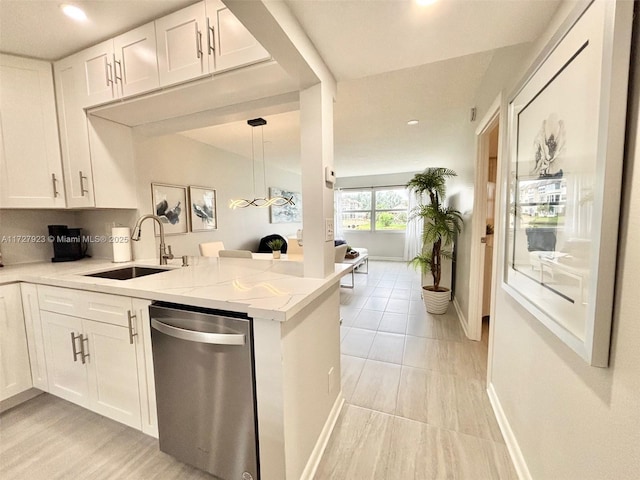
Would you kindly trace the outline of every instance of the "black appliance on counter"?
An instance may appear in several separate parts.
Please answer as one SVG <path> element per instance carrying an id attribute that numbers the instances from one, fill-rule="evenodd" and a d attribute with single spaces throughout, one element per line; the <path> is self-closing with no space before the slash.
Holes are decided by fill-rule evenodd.
<path id="1" fill-rule="evenodd" d="M 65 225 L 48 225 L 49 237 L 53 245 L 54 253 L 54 257 L 50 260 L 53 262 L 62 262 L 79 260 L 86 256 L 87 246 L 84 242 L 81 228 L 69 228 Z"/>

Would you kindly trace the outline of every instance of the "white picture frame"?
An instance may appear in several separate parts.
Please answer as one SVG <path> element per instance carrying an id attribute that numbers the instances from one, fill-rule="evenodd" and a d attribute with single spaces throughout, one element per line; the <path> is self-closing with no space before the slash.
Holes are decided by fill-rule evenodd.
<path id="1" fill-rule="evenodd" d="M 592 366 L 607 367 L 614 296 L 615 268 L 623 154 L 632 11 L 632 2 L 595 1 L 574 11 L 557 36 L 550 43 L 522 83 L 509 98 L 507 201 L 503 288 L 560 339 Z"/>
<path id="2" fill-rule="evenodd" d="M 189 186 L 189 206 L 190 224 L 191 232 L 202 232 L 216 230 L 217 224 L 216 190 L 208 187 Z"/>
<path id="3" fill-rule="evenodd" d="M 187 188 L 183 186 L 158 183 L 152 183 L 152 208 L 153 214 L 161 218 L 165 235 L 185 234 L 189 231 L 188 218 Z M 156 223 L 155 228 L 156 237 L 159 235 L 159 228 Z"/>

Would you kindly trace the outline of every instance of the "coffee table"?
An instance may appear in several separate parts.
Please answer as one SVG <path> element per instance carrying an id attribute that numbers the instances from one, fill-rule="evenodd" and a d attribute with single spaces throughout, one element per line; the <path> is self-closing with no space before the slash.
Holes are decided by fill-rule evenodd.
<path id="1" fill-rule="evenodd" d="M 351 284 L 341 284 L 340 286 L 344 288 L 354 288 L 355 284 L 355 273 L 368 274 L 368 253 L 364 252 L 359 252 L 358 256 L 354 258 L 345 258 L 342 263 L 353 265 L 350 271 L 352 280 Z M 366 271 L 363 271 L 359 268 L 364 265 L 366 265 Z"/>

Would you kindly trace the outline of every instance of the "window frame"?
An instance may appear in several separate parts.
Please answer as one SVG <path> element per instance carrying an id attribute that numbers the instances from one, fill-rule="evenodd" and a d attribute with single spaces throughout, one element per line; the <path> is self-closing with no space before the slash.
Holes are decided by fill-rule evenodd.
<path id="1" fill-rule="evenodd" d="M 377 187 L 363 187 L 343 188 L 341 192 L 369 193 L 371 197 L 370 202 L 370 209 L 351 210 L 342 209 L 343 218 L 339 220 L 344 221 L 344 215 L 350 213 L 368 213 L 370 216 L 370 228 L 366 230 L 362 229 L 353 229 L 343 228 L 345 232 L 354 233 L 354 232 L 365 233 L 383 233 L 402 234 L 406 233 L 406 224 L 404 229 L 376 229 L 376 214 L 388 212 L 390 213 L 403 212 L 409 214 L 408 202 L 406 209 L 376 209 L 376 193 L 380 191 L 387 191 L 396 190 L 401 191 L 407 189 L 403 186 L 379 186 Z"/>

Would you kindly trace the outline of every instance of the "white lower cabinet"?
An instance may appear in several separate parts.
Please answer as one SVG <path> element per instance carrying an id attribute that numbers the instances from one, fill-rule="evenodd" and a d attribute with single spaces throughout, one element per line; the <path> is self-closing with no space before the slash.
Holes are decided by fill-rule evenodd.
<path id="1" fill-rule="evenodd" d="M 130 333 L 128 328 L 87 320 L 83 320 L 83 352 L 86 356 L 86 360 L 89 397 L 89 409 L 134 428 L 141 429 L 140 400 L 138 380 L 137 352 L 137 346 Z"/>
<path id="2" fill-rule="evenodd" d="M 20 288 L 19 283 L 0 286 L 0 400 L 4 400 L 29 389 L 32 385 L 29 357 L 23 312 L 22 308 Z"/>
<path id="3" fill-rule="evenodd" d="M 31 368 L 31 374 L 33 386 L 43 391 L 49 392 L 45 355 L 44 350 L 44 338 L 42 334 L 42 326 L 38 298 L 38 294 L 36 285 L 21 282 L 20 286 L 22 297 L 22 304 L 24 315 L 24 320 L 27 338 Z"/>
<path id="4" fill-rule="evenodd" d="M 153 370 L 150 379 L 148 363 L 152 361 L 147 327 L 143 323 L 148 321 L 148 301 L 112 295 L 46 286 L 39 286 L 38 290 L 40 302 L 40 315 L 44 340 L 49 392 L 112 419 L 157 437 L 157 428 L 154 391 L 148 392 L 154 387 Z"/>
<path id="5" fill-rule="evenodd" d="M 82 362 L 81 342 L 82 322 L 80 318 L 43 311 L 41 315 L 43 334 L 45 341 L 45 354 L 47 366 L 49 389 L 50 393 L 85 407 L 89 407 L 87 369 Z"/>

